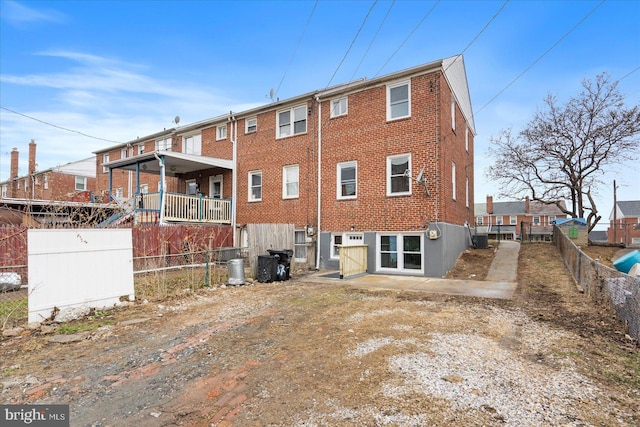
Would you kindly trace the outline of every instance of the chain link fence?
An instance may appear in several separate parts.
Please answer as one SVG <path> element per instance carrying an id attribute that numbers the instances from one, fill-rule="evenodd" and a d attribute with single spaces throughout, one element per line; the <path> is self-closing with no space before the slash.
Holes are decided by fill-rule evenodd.
<path id="1" fill-rule="evenodd" d="M 554 227 L 553 240 L 560 252 L 567 267 L 580 287 L 593 299 L 599 303 L 608 305 L 616 314 L 619 319 L 626 325 L 629 335 L 640 341 L 640 279 L 628 275 L 606 266 L 588 256 L 577 247 L 558 227 Z"/>

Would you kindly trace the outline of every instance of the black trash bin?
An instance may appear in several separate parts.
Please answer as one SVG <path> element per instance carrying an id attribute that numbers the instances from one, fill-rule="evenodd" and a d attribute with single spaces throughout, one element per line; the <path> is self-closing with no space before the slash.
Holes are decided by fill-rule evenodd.
<path id="1" fill-rule="evenodd" d="M 263 283 L 267 283 L 276 280 L 276 276 L 278 267 L 278 257 L 269 255 L 262 255 L 258 257 L 258 261 L 257 278 L 259 282 Z"/>
<path id="2" fill-rule="evenodd" d="M 287 280 L 290 278 L 290 269 L 291 259 L 293 255 L 293 250 L 287 249 L 270 249 L 266 251 L 271 255 L 278 257 L 278 262 L 276 278 L 280 281 Z"/>

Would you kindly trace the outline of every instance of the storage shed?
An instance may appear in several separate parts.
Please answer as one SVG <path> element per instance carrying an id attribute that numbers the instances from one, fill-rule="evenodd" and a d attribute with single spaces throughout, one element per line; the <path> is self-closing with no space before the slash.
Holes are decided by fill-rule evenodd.
<path id="1" fill-rule="evenodd" d="M 588 232 L 587 223 L 584 218 L 568 218 L 564 219 L 556 219 L 556 226 L 577 246 L 588 246 Z"/>

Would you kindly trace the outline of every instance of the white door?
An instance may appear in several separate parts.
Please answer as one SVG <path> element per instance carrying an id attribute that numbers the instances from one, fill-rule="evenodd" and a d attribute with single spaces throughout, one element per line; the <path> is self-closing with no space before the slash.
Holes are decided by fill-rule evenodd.
<path id="1" fill-rule="evenodd" d="M 212 198 L 221 199 L 223 196 L 223 175 L 217 175 L 215 176 L 209 176 L 209 197 Z"/>

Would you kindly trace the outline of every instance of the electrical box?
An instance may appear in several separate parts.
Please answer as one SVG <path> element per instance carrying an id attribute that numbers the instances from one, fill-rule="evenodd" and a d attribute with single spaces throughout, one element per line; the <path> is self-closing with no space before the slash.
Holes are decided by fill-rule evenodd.
<path id="1" fill-rule="evenodd" d="M 437 230 L 430 230 L 429 229 L 428 234 L 429 239 L 433 240 L 438 239 L 439 235 Z"/>

